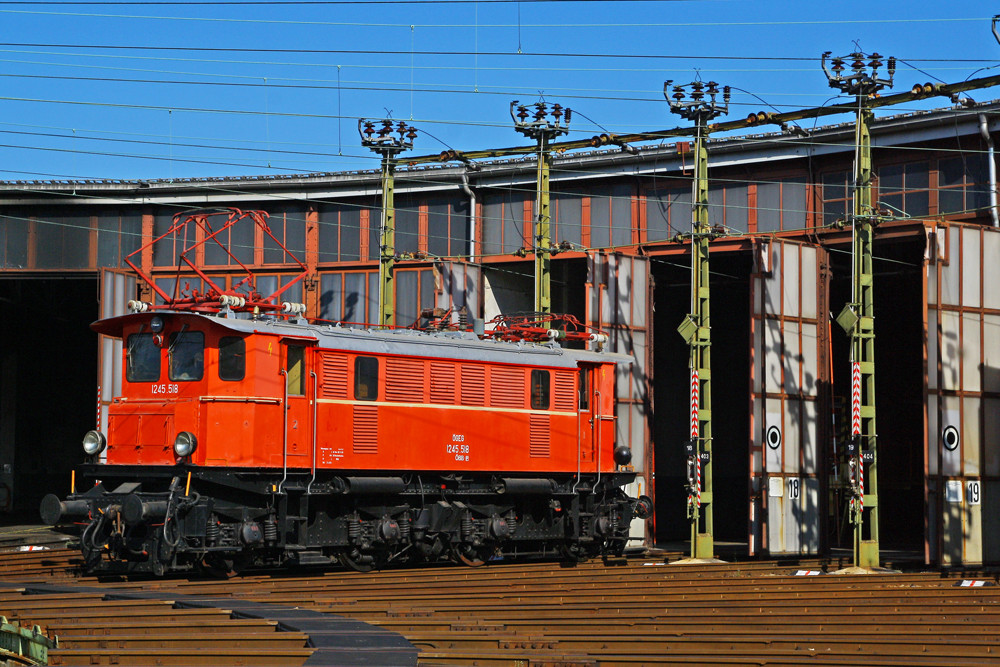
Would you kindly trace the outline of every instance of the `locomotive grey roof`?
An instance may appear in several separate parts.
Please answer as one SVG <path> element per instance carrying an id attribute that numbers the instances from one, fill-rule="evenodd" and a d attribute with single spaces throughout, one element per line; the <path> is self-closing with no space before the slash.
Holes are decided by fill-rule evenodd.
<path id="1" fill-rule="evenodd" d="M 481 340 L 474 334 L 467 332 L 426 332 L 409 329 L 380 330 L 352 328 L 331 324 L 316 324 L 270 317 L 254 319 L 240 319 L 233 317 L 221 317 L 189 312 L 161 310 L 147 313 L 126 315 L 94 322 L 90 327 L 102 334 L 121 337 L 124 326 L 131 322 L 148 321 L 152 316 L 197 318 L 212 326 L 222 327 L 237 333 L 248 334 L 259 332 L 300 339 L 316 340 L 319 347 L 359 353 L 438 357 L 460 360 L 526 364 L 556 367 L 575 367 L 580 361 L 630 364 L 633 360 L 629 355 L 563 348 L 554 343 L 503 342 L 491 339 Z"/>

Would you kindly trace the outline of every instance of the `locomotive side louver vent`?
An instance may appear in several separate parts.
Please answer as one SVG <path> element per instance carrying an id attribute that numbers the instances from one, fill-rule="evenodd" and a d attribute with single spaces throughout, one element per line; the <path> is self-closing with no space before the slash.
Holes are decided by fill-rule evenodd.
<path id="1" fill-rule="evenodd" d="M 563 411 L 572 411 L 575 407 L 575 372 L 568 372 L 556 371 L 554 383 L 555 387 L 553 405 L 556 410 Z"/>
<path id="2" fill-rule="evenodd" d="M 485 376 L 485 367 L 476 365 L 462 365 L 461 370 L 461 404 L 468 406 L 485 406 L 486 387 Z"/>
<path id="3" fill-rule="evenodd" d="M 353 428 L 354 432 L 353 443 L 353 453 L 358 454 L 378 454 L 378 406 L 353 406 Z"/>
<path id="4" fill-rule="evenodd" d="M 490 403 L 491 407 L 523 408 L 525 401 L 525 376 L 523 368 L 511 368 L 493 367 L 491 371 L 490 394 Z"/>
<path id="5" fill-rule="evenodd" d="M 385 393 L 387 400 L 406 402 L 424 402 L 424 386 L 425 364 L 424 360 L 389 358 L 386 363 L 386 382 Z"/>
<path id="6" fill-rule="evenodd" d="M 431 362 L 430 367 L 430 394 L 431 402 L 441 404 L 454 404 L 455 400 L 455 369 L 453 364 L 449 363 L 439 363 Z"/>
<path id="7" fill-rule="evenodd" d="M 322 373 L 321 394 L 322 398 L 339 399 L 346 399 L 348 384 L 348 356 L 338 354 L 323 354 L 321 363 Z"/>
<path id="8" fill-rule="evenodd" d="M 529 430 L 529 456 L 533 458 L 544 457 L 549 457 L 550 453 L 550 419 L 549 415 L 536 415 L 532 414 L 530 417 Z"/>

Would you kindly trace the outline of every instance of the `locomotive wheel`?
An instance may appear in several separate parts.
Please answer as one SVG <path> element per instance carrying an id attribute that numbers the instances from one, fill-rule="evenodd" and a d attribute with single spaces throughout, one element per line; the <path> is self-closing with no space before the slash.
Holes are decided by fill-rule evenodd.
<path id="1" fill-rule="evenodd" d="M 369 572 L 375 569 L 377 562 L 374 556 L 363 554 L 357 549 L 341 551 L 339 557 L 341 564 L 350 569 L 360 572 Z"/>
<path id="2" fill-rule="evenodd" d="M 580 543 L 574 540 L 562 542 L 559 547 L 560 552 L 565 560 L 578 563 L 586 561 L 588 557 Z"/>
<path id="3" fill-rule="evenodd" d="M 460 545 L 454 548 L 453 553 L 454 557 L 461 563 L 470 567 L 479 567 L 485 565 L 486 561 L 481 555 L 479 551 L 473 547 L 463 547 Z"/>
<path id="4" fill-rule="evenodd" d="M 198 570 L 209 576 L 220 579 L 229 579 L 237 575 L 233 559 L 215 555 L 209 555 L 197 563 Z"/>

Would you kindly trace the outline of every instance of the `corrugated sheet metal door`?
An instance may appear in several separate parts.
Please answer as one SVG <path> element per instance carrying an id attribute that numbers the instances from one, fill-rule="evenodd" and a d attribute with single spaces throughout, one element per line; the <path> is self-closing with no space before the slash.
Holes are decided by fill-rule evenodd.
<path id="1" fill-rule="evenodd" d="M 820 551 L 824 527 L 823 437 L 827 430 L 821 424 L 821 399 L 828 384 L 828 326 L 821 314 L 826 313 L 825 251 L 812 245 L 770 239 L 756 245 L 755 267 L 751 291 L 751 396 L 749 546 L 750 554 L 811 554 Z"/>
<path id="2" fill-rule="evenodd" d="M 98 340 L 97 429 L 103 431 L 107 429 L 108 407 L 115 396 L 122 395 L 122 340 L 99 334 Z M 99 317 L 102 319 L 124 315 L 127 311 L 127 303 L 137 297 L 137 277 L 131 273 L 102 267 L 100 275 L 100 292 Z M 102 461 L 106 454 L 101 454 Z"/>
<path id="3" fill-rule="evenodd" d="M 651 286 L 647 258 L 617 254 L 591 253 L 588 257 L 587 302 L 586 320 L 589 325 L 597 327 L 609 333 L 610 341 L 608 346 L 610 351 L 630 355 L 634 359 L 631 367 L 620 365 L 617 369 L 615 400 L 616 442 L 628 444 L 632 451 L 632 463 L 637 473 L 637 480 L 627 491 L 631 496 L 653 495 L 647 484 L 647 474 L 651 465 L 652 447 L 646 445 L 649 441 L 648 404 L 648 382 L 650 365 L 648 356 L 649 320 L 647 316 Z M 632 537 L 645 537 L 645 522 L 637 519 L 633 522 Z"/>
<path id="4" fill-rule="evenodd" d="M 457 321 L 458 313 L 463 307 L 468 318 L 478 317 L 480 308 L 481 278 L 481 269 L 475 265 L 457 262 L 436 262 L 435 267 L 435 307 L 447 310 L 451 309 L 455 311 L 453 321 Z"/>
<path id="5" fill-rule="evenodd" d="M 1000 496 L 1000 371 L 1000 256 L 1000 230 L 971 225 L 953 225 L 930 232 L 927 269 L 927 436 L 926 440 L 928 533 L 925 556 L 932 562 L 973 564 L 1000 561 L 1000 514 L 981 510 Z"/>

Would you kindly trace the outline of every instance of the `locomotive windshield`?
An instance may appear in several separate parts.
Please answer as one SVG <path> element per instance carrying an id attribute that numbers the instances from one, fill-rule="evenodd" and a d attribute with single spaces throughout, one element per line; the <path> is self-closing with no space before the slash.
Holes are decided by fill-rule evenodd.
<path id="1" fill-rule="evenodd" d="M 139 333 L 128 336 L 126 363 L 126 379 L 130 382 L 158 382 L 160 374 L 160 348 L 154 343 L 154 333 Z"/>
<path id="2" fill-rule="evenodd" d="M 202 379 L 204 370 L 204 333 L 196 331 L 182 331 L 171 334 L 169 348 L 169 379 L 173 381 L 194 381 Z"/>

